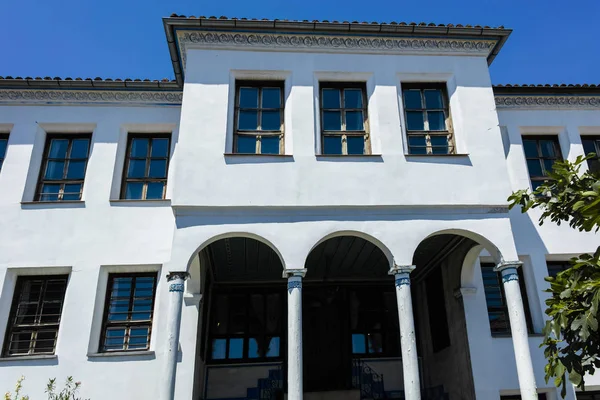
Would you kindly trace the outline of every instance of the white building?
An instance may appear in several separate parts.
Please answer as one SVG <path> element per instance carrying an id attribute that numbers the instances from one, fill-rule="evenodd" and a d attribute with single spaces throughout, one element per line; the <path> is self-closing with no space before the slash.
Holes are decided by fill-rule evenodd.
<path id="1" fill-rule="evenodd" d="M 573 158 L 600 147 L 600 89 L 595 86 L 492 86 L 488 67 L 512 31 L 502 28 L 395 24 L 239 20 L 174 16 L 163 21 L 177 81 L 4 78 L 0 80 L 0 341 L 0 390 L 10 390 L 19 376 L 25 375 L 25 392 L 41 399 L 47 378 L 82 380 L 82 396 L 93 399 L 376 399 L 508 399 L 559 398 L 551 382 L 545 383 L 541 331 L 544 324 L 545 276 L 560 269 L 571 256 L 595 250 L 599 237 L 548 223 L 538 227 L 539 212 L 508 211 L 506 198 L 512 191 L 537 184 L 556 158 Z M 588 393 L 568 392 L 568 399 L 600 399 L 600 377 L 588 377 Z"/>

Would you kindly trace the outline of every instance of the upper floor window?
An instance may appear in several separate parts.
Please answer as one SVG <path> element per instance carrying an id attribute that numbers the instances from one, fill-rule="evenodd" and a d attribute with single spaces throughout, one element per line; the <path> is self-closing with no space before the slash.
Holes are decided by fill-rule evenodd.
<path id="1" fill-rule="evenodd" d="M 491 263 L 482 263 L 481 268 L 490 326 L 492 334 L 507 334 L 511 332 L 510 328 L 509 313 L 502 281 L 501 273 L 494 270 L 495 265 Z M 529 333 L 533 333 L 533 328 L 528 304 L 528 300 L 522 268 L 518 268 L 519 281 L 528 329 Z"/>
<path id="2" fill-rule="evenodd" d="M 447 95 L 445 84 L 417 83 L 402 84 L 403 100 L 408 141 L 408 154 L 454 154 L 455 150 Z"/>
<path id="3" fill-rule="evenodd" d="M 558 140 L 558 136 L 537 136 L 523 136 L 523 146 L 533 190 L 548 180 L 548 175 L 556 161 L 562 159 Z"/>
<path id="4" fill-rule="evenodd" d="M 361 155 L 370 153 L 370 148 L 368 128 L 366 88 L 364 83 L 321 83 L 320 87 L 321 111 L 322 155 Z"/>
<path id="5" fill-rule="evenodd" d="M 110 274 L 108 283 L 102 334 L 100 344 L 100 352 L 136 350 L 145 350 L 149 348 L 154 306 L 156 279 L 156 273 L 122 273 L 118 274 Z"/>
<path id="6" fill-rule="evenodd" d="M 36 201 L 77 201 L 81 199 L 88 159 L 91 135 L 70 134 L 72 135 L 47 135 L 45 148 L 36 197 Z"/>
<path id="7" fill-rule="evenodd" d="M 2 167 L 5 157 L 7 148 L 8 140 L 8 134 L 0 134 L 0 169 L 1 171 Z"/>
<path id="8" fill-rule="evenodd" d="M 595 157 L 587 160 L 590 172 L 600 172 L 600 136 L 583 136 L 582 139 L 583 148 L 586 155 L 590 153 L 595 153 Z"/>
<path id="9" fill-rule="evenodd" d="M 4 351 L 4 356 L 14 356 L 38 354 L 54 354 L 68 277 L 67 275 L 55 275 L 53 276 L 22 276 L 18 277 L 7 327 Z"/>
<path id="10" fill-rule="evenodd" d="M 547 262 L 548 276 L 552 277 L 556 277 L 557 274 L 568 269 L 572 266 L 568 261 L 554 261 L 550 262 L 551 261 Z"/>
<path id="11" fill-rule="evenodd" d="M 600 400 L 600 391 L 578 391 L 576 395 L 577 400 Z"/>
<path id="12" fill-rule="evenodd" d="M 128 142 L 127 153 L 124 171 L 121 198 L 129 200 L 156 200 L 165 198 L 166 190 L 170 145 L 170 134 L 130 134 Z"/>
<path id="13" fill-rule="evenodd" d="M 521 396 L 519 395 L 508 395 L 504 396 L 500 396 L 500 400 L 521 400 Z M 537 397 L 538 397 L 538 400 L 546 400 L 547 398 L 546 394 L 544 393 L 539 393 Z M 578 394 L 577 399 L 580 400 L 579 393 Z"/>
<path id="14" fill-rule="evenodd" d="M 237 81 L 236 86 L 234 153 L 249 154 L 284 154 L 283 142 L 284 134 L 283 82 L 273 81 L 269 82 L 247 81 Z"/>

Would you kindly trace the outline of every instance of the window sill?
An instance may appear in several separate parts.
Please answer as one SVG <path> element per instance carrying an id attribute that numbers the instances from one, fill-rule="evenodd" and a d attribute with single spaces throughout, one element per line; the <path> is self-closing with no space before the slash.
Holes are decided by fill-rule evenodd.
<path id="1" fill-rule="evenodd" d="M 29 208 L 33 209 L 40 208 L 81 208 L 85 207 L 85 201 L 81 200 L 76 201 L 23 201 L 20 203 L 22 208 Z"/>
<path id="2" fill-rule="evenodd" d="M 155 352 L 150 350 L 145 350 L 143 351 L 116 351 L 112 352 L 94 353 L 87 354 L 87 358 L 98 358 L 103 359 L 101 358 L 122 357 L 148 357 L 155 358 Z"/>
<path id="3" fill-rule="evenodd" d="M 225 158 L 226 157 L 293 157 L 293 155 L 289 154 L 265 154 L 245 153 L 224 153 Z"/>
<path id="4" fill-rule="evenodd" d="M 55 354 L 40 354 L 36 355 L 31 355 L 13 356 L 1 357 L 0 359 L 0 363 L 7 362 L 19 361 L 36 360 L 54 360 L 58 358 L 59 357 Z"/>
<path id="5" fill-rule="evenodd" d="M 461 153 L 459 154 L 405 154 L 405 157 L 469 157 L 469 153 Z"/>
<path id="6" fill-rule="evenodd" d="M 150 199 L 146 200 L 134 199 L 111 199 L 109 201 L 111 205 L 116 206 L 171 206 L 171 199 Z"/>
<path id="7" fill-rule="evenodd" d="M 491 338 L 506 339 L 510 339 L 512 338 L 512 334 L 510 333 L 497 333 L 490 335 L 493 337 Z M 544 334 L 540 333 L 528 333 L 528 337 L 544 337 Z"/>
<path id="8" fill-rule="evenodd" d="M 360 158 L 366 157 L 364 158 L 373 157 L 378 158 L 382 157 L 382 154 L 316 154 L 318 155 L 314 155 L 318 158 L 351 158 L 355 157 Z"/>
<path id="9" fill-rule="evenodd" d="M 383 162 L 382 154 L 374 154 L 352 155 L 319 155 L 315 155 L 317 161 L 324 162 Z"/>
<path id="10" fill-rule="evenodd" d="M 224 153 L 225 164 L 244 164 L 270 163 L 275 163 L 294 162 L 294 157 L 290 154 L 256 154 L 234 153 Z"/>

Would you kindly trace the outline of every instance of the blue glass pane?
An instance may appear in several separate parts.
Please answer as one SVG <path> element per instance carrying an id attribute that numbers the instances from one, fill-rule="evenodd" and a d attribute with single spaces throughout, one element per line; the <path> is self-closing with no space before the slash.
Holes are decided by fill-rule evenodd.
<path id="1" fill-rule="evenodd" d="M 77 201 L 81 199 L 81 196 L 82 184 L 65 184 L 63 194 L 63 200 L 73 201 Z"/>
<path id="2" fill-rule="evenodd" d="M 145 327 L 137 327 L 135 328 L 131 328 L 129 337 L 128 348 L 132 349 L 147 348 L 149 328 Z"/>
<path id="3" fill-rule="evenodd" d="M 263 136 L 261 139 L 261 154 L 279 154 L 280 150 L 280 141 L 279 136 Z"/>
<path id="4" fill-rule="evenodd" d="M 364 126 L 363 111 L 351 111 L 346 113 L 346 131 L 360 131 L 364 130 Z"/>
<path id="5" fill-rule="evenodd" d="M 281 88 L 263 88 L 262 95 L 262 108 L 281 108 Z"/>
<path id="6" fill-rule="evenodd" d="M 409 149 L 409 153 L 412 154 L 427 154 L 426 145 L 426 137 L 423 135 L 410 135 L 408 137 Z"/>
<path id="7" fill-rule="evenodd" d="M 70 158 L 72 159 L 76 158 L 85 159 L 89 156 L 88 155 L 89 139 L 74 139 L 73 142 L 70 155 Z"/>
<path id="8" fill-rule="evenodd" d="M 523 140 L 523 144 L 524 150 L 526 157 L 530 158 L 534 158 L 540 156 L 538 155 L 537 142 L 534 140 Z"/>
<path id="9" fill-rule="evenodd" d="M 132 140 L 130 157 L 138 157 L 143 158 L 147 157 L 148 153 L 148 145 L 149 141 L 148 138 L 136 138 Z"/>
<path id="10" fill-rule="evenodd" d="M 127 183 L 125 194 L 125 199 L 129 199 L 131 200 L 138 199 L 142 199 L 143 191 L 143 183 L 135 182 L 131 183 Z"/>
<path id="11" fill-rule="evenodd" d="M 157 138 L 152 141 L 151 157 L 159 158 L 160 157 L 168 157 L 169 149 L 169 140 L 166 138 Z"/>
<path id="12" fill-rule="evenodd" d="M 58 184 L 43 184 L 41 191 L 40 201 L 57 201 L 58 199 L 58 194 L 60 190 L 60 185 Z"/>
<path id="13" fill-rule="evenodd" d="M 403 94 L 404 94 L 404 105 L 405 109 L 409 110 L 414 109 L 420 109 L 422 108 L 421 99 L 421 94 L 420 90 L 405 90 Z"/>
<path id="14" fill-rule="evenodd" d="M 362 90 L 360 89 L 345 89 L 344 94 L 344 108 L 363 108 Z"/>
<path id="15" fill-rule="evenodd" d="M 49 152 L 49 158 L 62 158 L 62 159 L 66 158 L 66 155 L 68 147 L 68 139 L 52 139 L 51 142 Z"/>
<path id="16" fill-rule="evenodd" d="M 258 111 L 251 111 L 245 110 L 239 112 L 238 129 L 243 130 L 258 130 Z"/>
<path id="17" fill-rule="evenodd" d="M 240 107 L 243 108 L 258 108 L 258 88 L 240 88 L 240 93 L 239 97 Z"/>
<path id="18" fill-rule="evenodd" d="M 341 131 L 341 111 L 323 111 L 323 129 L 329 131 Z"/>
<path id="19" fill-rule="evenodd" d="M 272 131 L 278 131 L 281 129 L 281 125 L 280 112 L 278 111 L 263 111 L 262 113 L 261 130 Z"/>
<path id="20" fill-rule="evenodd" d="M 340 89 L 322 89 L 322 108 L 326 109 L 329 108 L 340 108 L 341 101 L 340 100 Z"/>
<path id="21" fill-rule="evenodd" d="M 433 112 L 428 112 L 429 129 L 430 131 L 439 130 L 446 130 L 445 120 L 445 116 L 443 111 L 435 111 Z"/>
<path id="22" fill-rule="evenodd" d="M 266 357 L 279 357 L 280 353 L 280 338 L 278 337 L 271 337 L 269 341 L 268 348 L 266 353 Z"/>
<path id="23" fill-rule="evenodd" d="M 437 89 L 431 90 L 424 90 L 425 104 L 427 109 L 443 109 L 442 94 L 441 90 Z"/>
<path id="24" fill-rule="evenodd" d="M 241 135 L 237 135 L 237 153 L 241 153 L 252 154 L 256 153 L 256 136 Z"/>
<path id="25" fill-rule="evenodd" d="M 155 178 L 164 178 L 166 177 L 167 169 L 167 161 L 163 159 L 158 159 L 160 160 L 152 160 L 150 161 L 150 165 L 148 177 Z"/>
<path id="26" fill-rule="evenodd" d="M 129 300 L 112 300 L 110 303 L 108 319 L 110 321 L 122 321 L 127 320 L 128 316 L 129 306 Z"/>
<path id="27" fill-rule="evenodd" d="M 347 139 L 347 153 L 350 154 L 364 154 L 364 137 L 362 136 L 348 136 Z"/>
<path id="28" fill-rule="evenodd" d="M 212 347 L 211 358 L 215 360 L 220 359 L 224 359 L 226 358 L 226 354 L 227 340 L 225 339 L 213 339 L 212 343 Z"/>
<path id="29" fill-rule="evenodd" d="M 365 335 L 363 334 L 352 334 L 352 350 L 353 354 L 365 354 L 366 352 L 365 339 Z"/>
<path id="30" fill-rule="evenodd" d="M 163 199 L 164 197 L 164 182 L 149 182 L 147 186 L 147 188 L 146 199 L 151 200 L 156 200 Z"/>
<path id="31" fill-rule="evenodd" d="M 534 191 L 545 182 L 542 180 L 536 180 L 538 181 L 533 181 L 531 182 L 532 186 L 532 190 Z"/>
<path id="32" fill-rule="evenodd" d="M 257 358 L 261 357 L 261 352 L 264 352 L 264 348 L 259 350 L 258 339 L 256 338 L 251 338 L 249 339 L 248 358 Z"/>
<path id="33" fill-rule="evenodd" d="M 2 157 L 1 159 L 0 157 L 0 171 L 2 169 L 3 161 Z"/>
<path id="34" fill-rule="evenodd" d="M 448 137 L 446 136 L 431 136 L 430 139 L 432 147 L 432 153 L 435 154 L 449 154 Z"/>
<path id="35" fill-rule="evenodd" d="M 586 155 L 590 153 L 597 153 L 596 147 L 595 144 L 596 140 L 592 139 L 582 139 L 582 143 L 584 151 Z M 2 149 L 2 142 L 0 139 L 0 157 L 1 159 L 3 154 Z"/>
<path id="36" fill-rule="evenodd" d="M 67 168 L 67 179 L 83 179 L 85 175 L 86 161 L 70 161 Z"/>
<path id="37" fill-rule="evenodd" d="M 542 154 L 545 157 L 556 157 L 555 144 L 555 142 L 551 140 L 541 140 L 540 142 L 540 146 Z"/>
<path id="38" fill-rule="evenodd" d="M 243 357 L 243 345 L 244 339 L 242 338 L 233 338 L 229 340 L 229 351 L 228 358 L 231 359 L 239 359 Z"/>
<path id="39" fill-rule="evenodd" d="M 47 180 L 59 180 L 63 179 L 64 170 L 65 162 L 63 161 L 48 161 L 46 171 L 44 177 Z"/>
<path id="40" fill-rule="evenodd" d="M 378 333 L 371 333 L 373 334 L 368 334 L 367 339 L 368 339 L 369 353 L 372 354 L 376 354 L 381 353 L 383 352 L 382 343 L 382 335 Z"/>
<path id="41" fill-rule="evenodd" d="M 136 159 L 131 159 L 129 163 L 128 174 L 127 172 L 127 177 L 132 178 L 140 178 L 145 177 L 146 171 L 146 160 L 144 159 L 140 160 Z"/>
<path id="42" fill-rule="evenodd" d="M 125 328 L 115 328 L 111 329 L 107 329 L 106 334 L 105 344 L 112 347 L 116 346 L 120 347 L 123 345 L 125 337 Z"/>
<path id="43" fill-rule="evenodd" d="M 529 159 L 531 160 L 527 160 L 527 164 L 530 176 L 543 176 L 543 173 L 540 161 L 539 159 Z"/>
<path id="44" fill-rule="evenodd" d="M 548 175 L 548 173 L 552 172 L 555 160 L 550 159 L 546 159 L 542 162 L 544 162 L 544 168 L 546 173 L 543 175 Z"/>
<path id="45" fill-rule="evenodd" d="M 424 130 L 424 123 L 423 114 L 422 112 L 418 112 L 408 111 L 407 113 L 406 111 L 406 116 L 407 122 L 406 120 L 407 128 L 408 130 L 413 131 Z"/>
<path id="46" fill-rule="evenodd" d="M 8 140 L 6 139 L 0 139 L 0 159 L 2 159 L 5 157 Z"/>
<path id="47" fill-rule="evenodd" d="M 341 136 L 325 136 L 323 139 L 323 154 L 328 155 L 337 155 L 342 154 L 342 140 Z"/>

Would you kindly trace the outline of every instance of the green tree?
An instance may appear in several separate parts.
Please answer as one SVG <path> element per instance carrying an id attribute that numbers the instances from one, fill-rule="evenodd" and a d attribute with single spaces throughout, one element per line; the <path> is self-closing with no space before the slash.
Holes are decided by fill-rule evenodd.
<path id="1" fill-rule="evenodd" d="M 593 254 L 583 254 L 570 260 L 570 268 L 560 273 L 554 278 L 548 276 L 550 298 L 546 300 L 546 314 L 550 317 L 544 329 L 544 340 L 541 347 L 545 347 L 544 353 L 547 360 L 545 371 L 546 383 L 552 378 L 556 387 L 561 387 L 561 395 L 565 397 L 567 384 L 569 380 L 578 388 L 585 389 L 584 374 L 593 374 L 595 369 L 600 367 L 600 335 L 598 317 L 598 309 L 600 301 L 600 246 Z M 520 190 L 513 193 L 508 199 L 511 209 L 519 204 L 523 213 L 531 209 L 540 207 L 542 213 L 538 221 L 541 226 L 547 218 L 557 224 L 568 223 L 571 227 L 580 231 L 597 232 L 600 228 L 600 173 L 580 172 L 581 165 L 595 154 L 591 154 L 586 157 L 579 156 L 574 163 L 567 161 L 556 162 L 548 180 L 534 191 Z M 565 379 L 566 373 L 570 379 Z"/>

